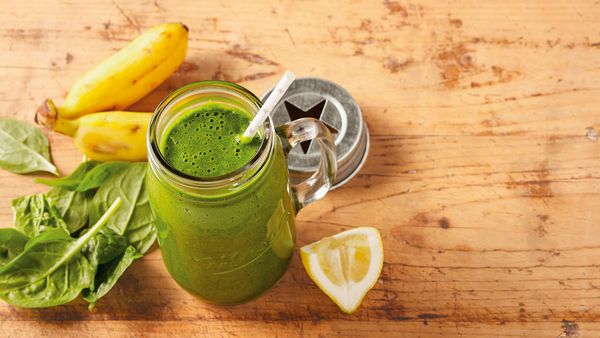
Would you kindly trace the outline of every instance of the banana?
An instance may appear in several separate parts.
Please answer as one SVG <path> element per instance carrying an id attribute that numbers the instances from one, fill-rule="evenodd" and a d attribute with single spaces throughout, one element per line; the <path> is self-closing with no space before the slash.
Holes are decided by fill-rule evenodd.
<path id="1" fill-rule="evenodd" d="M 115 54 L 111 56 L 87 72 L 73 84 L 62 105 L 55 105 L 51 99 L 45 100 L 35 113 L 37 122 L 64 134 L 71 135 L 78 132 L 76 119 L 91 113 L 107 111 L 118 111 L 126 108 L 137 101 L 150 92 L 165 80 L 180 66 L 184 59 L 187 51 L 188 28 L 180 23 L 165 23 L 149 29 Z M 80 128 L 84 125 L 81 119 Z"/>
<path id="2" fill-rule="evenodd" d="M 99 161 L 146 161 L 147 157 L 146 144 L 146 134 L 152 113 L 115 111 L 102 112 L 85 115 L 70 122 L 75 131 L 73 135 L 74 143 L 88 158 Z"/>

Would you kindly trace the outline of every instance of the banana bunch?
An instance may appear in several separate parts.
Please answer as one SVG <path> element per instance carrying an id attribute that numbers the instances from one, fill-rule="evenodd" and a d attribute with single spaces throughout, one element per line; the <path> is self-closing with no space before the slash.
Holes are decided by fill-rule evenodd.
<path id="1" fill-rule="evenodd" d="M 170 76 L 181 64 L 186 56 L 188 31 L 187 27 L 180 23 L 165 23 L 149 29 L 122 49 L 87 72 L 72 86 L 61 105 L 57 105 L 50 99 L 45 100 L 36 112 L 36 122 L 56 131 L 73 137 L 76 145 L 87 157 L 100 161 L 124 160 L 129 161 L 146 161 L 146 133 L 152 112 L 129 112 L 121 111 L 145 96 Z"/>

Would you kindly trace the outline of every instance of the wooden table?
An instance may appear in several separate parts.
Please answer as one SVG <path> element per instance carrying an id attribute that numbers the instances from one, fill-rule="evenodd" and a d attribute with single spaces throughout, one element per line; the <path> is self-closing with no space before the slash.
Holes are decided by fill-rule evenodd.
<path id="1" fill-rule="evenodd" d="M 131 109 L 150 110 L 172 89 L 200 79 L 222 79 L 239 83 L 262 95 L 286 68 L 302 76 L 324 77 L 346 87 L 361 105 L 371 133 L 371 148 L 367 163 L 356 179 L 301 212 L 297 222 L 298 246 L 356 226 L 369 225 L 379 228 L 384 240 L 385 262 L 381 278 L 354 315 L 345 315 L 310 281 L 296 255 L 284 280 L 259 300 L 236 307 L 212 307 L 183 292 L 169 276 L 157 249 L 135 264 L 92 314 L 82 301 L 51 309 L 21 310 L 0 303 L 0 336 L 195 336 L 297 336 L 336 336 L 487 337 L 498 336 L 547 337 L 600 337 L 600 284 L 600 148 L 596 135 L 600 130 L 600 1 L 377 1 L 255 1 L 251 2 L 173 1 L 3 1 L 0 24 L 0 116 L 32 121 L 34 109 L 45 97 L 61 97 L 82 72 L 115 51 L 152 24 L 180 20 L 190 27 L 188 60 L 174 76 Z M 11 226 L 10 200 L 20 195 L 46 191 L 46 187 L 33 183 L 34 175 L 20 176 L 0 171 L 0 218 L 2 226 Z M 82 158 L 68 138 L 49 131 L 53 158 L 63 173 L 69 173 Z"/>

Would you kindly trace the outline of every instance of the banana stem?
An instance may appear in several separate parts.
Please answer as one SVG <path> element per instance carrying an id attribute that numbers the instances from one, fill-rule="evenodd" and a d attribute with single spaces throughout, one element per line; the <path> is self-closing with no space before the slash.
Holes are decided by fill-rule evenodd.
<path id="1" fill-rule="evenodd" d="M 57 109 L 55 105 L 51 99 L 45 99 L 42 103 L 36 110 L 36 114 L 34 119 L 36 123 L 42 125 L 47 128 L 51 129 L 69 136 L 73 136 L 77 130 L 79 126 L 79 119 L 71 120 L 65 119 L 60 117 L 58 113 Z"/>
<path id="2" fill-rule="evenodd" d="M 79 127 L 79 118 L 74 120 L 64 119 L 60 117 L 58 117 L 55 122 L 53 129 L 58 132 L 69 136 L 74 136 L 76 132 Z"/>
<path id="3" fill-rule="evenodd" d="M 52 130 L 57 116 L 57 111 L 55 105 L 51 99 L 45 99 L 37 109 L 34 119 L 36 123 L 44 126 Z"/>

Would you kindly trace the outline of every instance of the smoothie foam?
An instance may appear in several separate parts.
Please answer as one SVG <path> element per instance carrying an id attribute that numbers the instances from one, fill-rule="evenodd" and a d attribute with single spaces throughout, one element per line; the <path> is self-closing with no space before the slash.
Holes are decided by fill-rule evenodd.
<path id="1" fill-rule="evenodd" d="M 199 108 L 186 113 L 175 121 L 167 131 L 160 148 L 161 152 L 168 163 L 176 169 L 188 175 L 199 177 L 211 177 L 220 176 L 231 173 L 242 167 L 252 159 L 260 147 L 262 141 L 259 135 L 255 136 L 251 142 L 242 144 L 238 142 L 240 136 L 249 124 L 251 117 L 246 113 L 236 108 L 222 104 L 208 103 Z"/>

